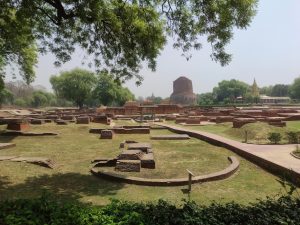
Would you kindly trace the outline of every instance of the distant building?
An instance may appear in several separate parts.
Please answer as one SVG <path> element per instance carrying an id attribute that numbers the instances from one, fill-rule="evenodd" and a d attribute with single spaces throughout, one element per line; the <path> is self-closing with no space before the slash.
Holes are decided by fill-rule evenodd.
<path id="1" fill-rule="evenodd" d="M 290 97 L 273 97 L 265 95 L 261 95 L 260 98 L 260 103 L 265 104 L 286 104 L 290 103 L 291 100 Z"/>
<path id="2" fill-rule="evenodd" d="M 196 102 L 196 96 L 193 92 L 193 90 L 192 81 L 189 79 L 183 76 L 181 76 L 173 82 L 173 92 L 170 97 L 170 101 L 172 104 L 191 105 L 195 104 Z"/>

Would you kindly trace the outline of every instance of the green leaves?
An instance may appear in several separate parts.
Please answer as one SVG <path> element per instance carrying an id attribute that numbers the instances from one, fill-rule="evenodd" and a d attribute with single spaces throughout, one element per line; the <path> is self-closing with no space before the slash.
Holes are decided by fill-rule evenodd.
<path id="1" fill-rule="evenodd" d="M 201 49 L 201 36 L 205 37 L 212 48 L 211 58 L 223 65 L 229 64 L 232 56 L 225 51 L 225 47 L 232 38 L 234 27 L 244 29 L 248 27 L 255 13 L 257 0 L 140 0 L 132 0 L 128 1 L 122 0 L 87 0 L 83 1 L 61 0 L 2 0 L 0 4 L 0 69 L 7 65 L 11 63 L 19 63 L 23 78 L 30 83 L 34 77 L 33 67 L 37 61 L 37 51 L 43 53 L 52 52 L 56 57 L 55 65 L 60 65 L 70 60 L 76 46 L 83 48 L 87 54 L 93 56 L 93 62 L 98 71 L 107 71 L 120 81 L 135 78 L 137 83 L 141 83 L 142 78 L 139 74 L 142 65 L 146 65 L 152 70 L 156 70 L 156 60 L 166 43 L 167 36 L 171 36 L 175 39 L 174 47 L 182 50 L 188 60 L 191 56 L 188 52 L 192 49 Z"/>
<path id="2" fill-rule="evenodd" d="M 77 106 L 81 107 L 85 104 L 92 106 L 98 106 L 101 104 L 106 105 L 123 105 L 126 101 L 134 99 L 134 95 L 130 92 L 128 88 L 122 87 L 120 83 L 114 80 L 112 76 L 106 72 L 102 72 L 96 75 L 89 71 L 76 68 L 70 71 L 66 71 L 57 76 L 53 76 L 50 78 L 50 82 L 57 96 L 74 102 Z"/>
<path id="3" fill-rule="evenodd" d="M 0 223 L 9 225 L 24 224 L 63 224 L 92 225 L 96 224 L 107 225 L 121 224 L 132 225 L 154 225 L 166 225 L 170 224 L 175 225 L 192 225 L 197 224 L 214 225 L 218 224 L 243 225 L 254 225 L 258 224 L 263 225 L 278 225 L 285 224 L 294 225 L 299 224 L 300 204 L 299 198 L 293 198 L 290 196 L 283 196 L 277 199 L 269 198 L 262 200 L 258 200 L 258 202 L 247 206 L 237 204 L 233 202 L 224 204 L 213 203 L 207 206 L 199 205 L 194 202 L 184 202 L 181 208 L 163 200 L 151 203 L 133 203 L 114 200 L 109 204 L 103 207 L 94 207 L 77 203 L 60 202 L 48 196 L 42 196 L 41 198 L 35 199 L 6 201 L 0 203 Z"/>

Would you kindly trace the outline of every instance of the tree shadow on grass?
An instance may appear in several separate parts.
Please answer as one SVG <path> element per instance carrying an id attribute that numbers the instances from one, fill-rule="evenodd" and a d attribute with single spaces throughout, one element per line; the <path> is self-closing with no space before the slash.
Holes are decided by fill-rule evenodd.
<path id="1" fill-rule="evenodd" d="M 44 175 L 36 177 L 31 177 L 26 179 L 24 183 L 13 185 L 9 183 L 6 177 L 0 177 L 0 202 L 7 199 L 24 198 L 35 198 L 40 196 L 45 192 L 49 193 L 54 197 L 59 199 L 71 201 L 78 201 L 83 196 L 106 196 L 109 198 L 114 196 L 125 184 L 120 183 L 107 181 L 100 178 L 95 177 L 92 175 L 88 175 L 76 173 L 58 173 L 51 175 Z"/>
<path id="2" fill-rule="evenodd" d="M 0 136 L 0 143 L 9 143 L 17 137 L 18 136 L 1 136 L 1 133 Z"/>

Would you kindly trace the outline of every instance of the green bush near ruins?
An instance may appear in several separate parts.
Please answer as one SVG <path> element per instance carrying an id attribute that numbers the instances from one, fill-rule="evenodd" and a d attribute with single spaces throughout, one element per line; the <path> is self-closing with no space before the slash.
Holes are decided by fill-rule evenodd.
<path id="1" fill-rule="evenodd" d="M 274 132 L 272 132 L 268 134 L 268 140 L 273 144 L 277 144 L 281 141 L 282 137 L 280 133 Z"/>
<path id="2" fill-rule="evenodd" d="M 94 176 L 90 173 L 91 161 L 96 158 L 112 158 L 119 154 L 119 144 L 124 140 L 135 140 L 141 142 L 150 142 L 153 147 L 157 168 L 153 170 L 144 170 L 138 175 L 150 178 L 160 178 L 183 177 L 187 176 L 186 168 L 190 170 L 196 175 L 206 174 L 224 169 L 229 165 L 227 157 L 236 154 L 223 148 L 214 146 L 202 141 L 195 139 L 180 141 L 160 141 L 150 140 L 150 135 L 126 135 L 116 134 L 113 140 L 100 140 L 99 135 L 87 133 L 90 127 L 106 127 L 106 125 L 93 124 L 87 125 L 70 124 L 65 126 L 58 126 L 54 124 L 32 125 L 30 130 L 38 132 L 53 131 L 60 134 L 55 137 L 0 137 L 1 142 L 12 142 L 17 144 L 15 148 L 0 150 L 0 156 L 35 156 L 51 158 L 58 166 L 53 170 L 30 164 L 4 161 L 0 161 L 0 200 L 25 198 L 29 199 L 39 197 L 45 190 L 54 195 L 57 199 L 101 205 L 109 204 L 111 198 L 136 202 L 153 201 L 163 199 L 177 205 L 184 199 L 188 199 L 187 195 L 180 190 L 187 187 L 152 187 L 132 185 L 108 181 Z M 258 198 L 264 198 L 268 196 L 274 196 L 283 190 L 276 177 L 266 172 L 255 165 L 242 158 L 237 156 L 240 161 L 240 169 L 236 174 L 225 180 L 193 185 L 190 199 L 202 204 L 208 204 L 212 201 L 223 203 L 234 201 L 238 203 L 247 204 L 251 202 L 256 202 Z M 170 134 L 167 130 L 152 130 L 151 135 Z"/>

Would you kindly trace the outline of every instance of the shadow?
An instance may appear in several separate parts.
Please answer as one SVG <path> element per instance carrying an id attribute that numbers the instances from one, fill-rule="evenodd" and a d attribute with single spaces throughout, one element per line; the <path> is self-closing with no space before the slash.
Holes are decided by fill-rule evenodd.
<path id="1" fill-rule="evenodd" d="M 23 198 L 35 198 L 40 196 L 46 192 L 53 196 L 54 198 L 58 198 L 64 200 L 74 201 L 78 201 L 83 196 L 103 196 L 112 197 L 125 185 L 122 183 L 112 182 L 96 177 L 92 175 L 88 175 L 76 173 L 67 173 L 63 174 L 60 173 L 52 175 L 46 175 L 35 177 L 31 177 L 26 179 L 24 183 L 13 185 L 9 184 L 6 177 L 0 177 L 0 202 L 6 199 Z"/>
<path id="2" fill-rule="evenodd" d="M 17 136 L 3 136 L 5 135 L 2 136 L 0 132 L 0 143 L 8 143 L 15 139 Z"/>
<path id="3" fill-rule="evenodd" d="M 191 199 L 191 195 L 190 197 L 191 192 L 186 188 L 181 189 L 182 193 L 185 194 L 186 194 L 188 199 L 186 200 L 190 201 Z"/>
<path id="4" fill-rule="evenodd" d="M 7 176 L 0 176 L 0 190 L 4 189 L 8 184 L 9 186 L 10 181 L 9 183 L 8 178 Z"/>

